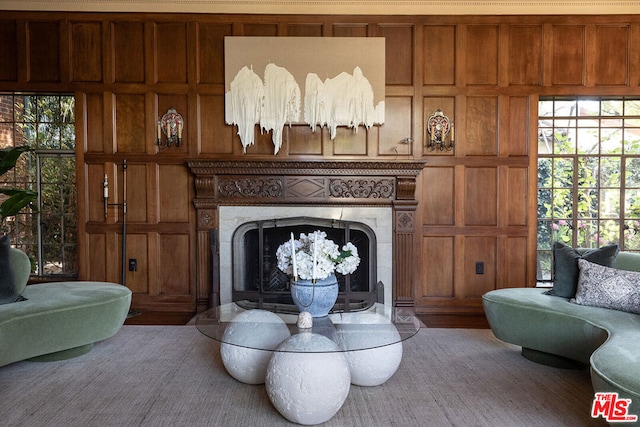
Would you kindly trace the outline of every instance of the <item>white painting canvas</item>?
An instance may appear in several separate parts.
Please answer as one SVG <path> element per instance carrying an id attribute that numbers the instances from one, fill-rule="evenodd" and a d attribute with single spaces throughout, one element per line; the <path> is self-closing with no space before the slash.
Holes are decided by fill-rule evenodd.
<path id="1" fill-rule="evenodd" d="M 333 140 L 338 126 L 346 126 L 357 132 L 359 125 L 367 128 L 384 122 L 385 92 L 385 38 L 317 37 L 225 37 L 225 120 L 227 124 L 236 126 L 244 150 L 254 143 L 254 127 L 258 124 L 263 132 L 271 132 L 276 155 L 282 144 L 282 134 L 285 125 L 305 123 L 314 131 L 323 127 L 327 127 Z"/>

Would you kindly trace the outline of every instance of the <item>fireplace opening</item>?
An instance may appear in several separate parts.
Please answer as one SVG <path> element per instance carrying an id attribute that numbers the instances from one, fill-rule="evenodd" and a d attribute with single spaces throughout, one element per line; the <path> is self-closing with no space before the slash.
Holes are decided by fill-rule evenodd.
<path id="1" fill-rule="evenodd" d="M 242 224 L 234 231 L 232 239 L 232 298 L 237 304 L 254 308 L 267 307 L 285 312 L 297 312 L 291 296 L 289 286 L 290 278 L 277 267 L 276 251 L 281 244 L 289 241 L 292 232 L 297 240 L 301 233 L 312 233 L 317 230 L 326 232 L 328 239 L 333 240 L 340 248 L 348 241 L 355 245 L 361 259 L 360 264 L 354 273 L 347 275 L 336 274 L 339 287 L 339 296 L 333 311 L 353 311 L 367 308 L 376 302 L 384 302 L 383 283 L 378 283 L 376 273 L 377 245 L 375 232 L 366 224 L 355 221 L 308 217 L 291 217 L 247 222 Z"/>

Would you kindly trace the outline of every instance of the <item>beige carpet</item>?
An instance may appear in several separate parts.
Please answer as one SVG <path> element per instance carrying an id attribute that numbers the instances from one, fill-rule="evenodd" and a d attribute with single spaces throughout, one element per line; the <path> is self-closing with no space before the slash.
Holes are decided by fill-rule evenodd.
<path id="1" fill-rule="evenodd" d="M 90 353 L 71 360 L 43 363 L 21 362 L 0 368 L 0 424 L 6 426 L 269 426 L 291 425 L 271 406 L 264 387 L 238 383 L 226 373 L 220 359 L 217 343 L 201 334 L 192 326 L 125 326 L 115 337 L 95 345 Z M 568 371 L 547 367 L 530 362 L 520 356 L 519 348 L 497 341 L 488 329 L 423 329 L 417 335 L 404 343 L 404 358 L 396 374 L 384 385 L 372 388 L 352 386 L 344 406 L 326 426 L 573 426 L 605 425 L 601 420 L 591 420 L 589 413 L 593 395 L 587 371 Z"/>

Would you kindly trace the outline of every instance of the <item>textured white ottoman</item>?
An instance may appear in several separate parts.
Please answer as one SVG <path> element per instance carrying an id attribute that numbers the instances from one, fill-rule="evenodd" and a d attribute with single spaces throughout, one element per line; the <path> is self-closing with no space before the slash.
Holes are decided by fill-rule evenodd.
<path id="1" fill-rule="evenodd" d="M 350 322 L 336 325 L 338 341 L 343 349 L 369 348 L 364 350 L 348 351 L 344 353 L 348 361 L 351 374 L 351 383 L 360 386 L 377 386 L 386 382 L 397 370 L 402 360 L 403 350 L 400 335 L 396 327 L 383 316 L 375 313 L 362 313 L 350 317 Z M 395 344 L 386 345 L 391 342 Z"/>
<path id="2" fill-rule="evenodd" d="M 306 425 L 318 424 L 329 420 L 339 411 L 348 395 L 351 381 L 348 362 L 336 343 L 321 335 L 308 332 L 291 336 L 280 345 L 273 354 L 268 365 L 265 384 L 268 395 L 273 405 L 284 417 L 293 422 Z"/>
<path id="3" fill-rule="evenodd" d="M 225 330 L 220 348 L 223 364 L 230 375 L 240 382 L 251 384 L 264 384 L 268 365 L 272 352 L 267 350 L 273 350 L 284 340 L 290 336 L 289 329 L 283 320 L 275 314 L 267 311 L 257 309 L 243 312 L 233 318 Z M 265 349 L 260 350 L 255 348 Z"/>

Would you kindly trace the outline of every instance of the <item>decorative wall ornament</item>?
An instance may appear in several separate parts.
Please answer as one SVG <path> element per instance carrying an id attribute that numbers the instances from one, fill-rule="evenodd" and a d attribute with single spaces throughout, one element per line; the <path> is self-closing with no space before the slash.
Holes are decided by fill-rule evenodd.
<path id="1" fill-rule="evenodd" d="M 433 151 L 436 147 L 441 151 L 445 150 L 450 151 L 454 148 L 454 127 L 449 117 L 444 114 L 441 109 L 437 109 L 427 120 L 428 146 Z"/>
<path id="2" fill-rule="evenodd" d="M 408 211 L 397 212 L 396 219 L 396 229 L 400 231 L 412 231 L 414 227 L 414 212 L 412 211 L 406 212 Z"/>
<path id="3" fill-rule="evenodd" d="M 281 149 L 284 125 L 307 123 L 315 133 L 316 128 L 326 126 L 330 132 L 331 139 L 335 138 L 337 126 L 348 126 L 356 133 L 360 125 L 368 129 L 374 125 L 384 123 L 384 98 L 385 38 L 319 37 L 225 37 L 225 123 L 236 126 L 245 153 L 247 147 L 254 144 L 256 124 L 264 132 L 271 132 L 275 155 Z"/>
<path id="4" fill-rule="evenodd" d="M 173 108 L 169 108 L 165 114 L 160 119 L 157 124 L 157 145 L 159 146 L 166 145 L 167 148 L 174 144 L 177 147 L 181 146 L 182 142 L 182 134 L 184 126 L 184 121 L 182 116 Z M 162 139 L 162 135 L 166 136 L 165 137 L 164 145 Z"/>

